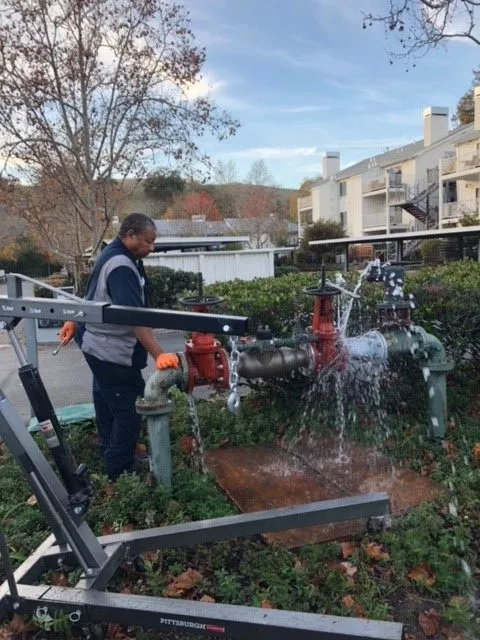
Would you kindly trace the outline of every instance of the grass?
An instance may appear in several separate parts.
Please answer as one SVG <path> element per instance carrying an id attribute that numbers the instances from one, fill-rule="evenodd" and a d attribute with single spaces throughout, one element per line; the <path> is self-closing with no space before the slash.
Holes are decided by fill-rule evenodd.
<path id="1" fill-rule="evenodd" d="M 445 486 L 448 496 L 434 503 L 427 503 L 394 520 L 391 530 L 358 535 L 343 545 L 337 542 L 309 545 L 293 551 L 267 544 L 260 536 L 146 554 L 142 558 L 143 566 L 123 566 L 109 586 L 110 590 L 152 595 L 214 600 L 223 603 L 400 621 L 407 625 L 408 639 L 423 640 L 422 612 L 434 610 L 438 616 L 436 633 L 428 638 L 455 640 L 480 637 L 480 625 L 469 599 L 478 586 L 480 539 L 480 468 L 475 447 L 480 441 L 480 425 L 474 399 L 468 404 L 458 385 L 473 384 L 470 377 L 458 375 L 450 384 L 450 405 L 457 414 L 442 445 L 424 439 L 425 424 L 411 415 L 390 417 L 390 434 L 382 446 L 397 462 L 408 466 Z M 67 437 L 77 459 L 88 464 L 95 487 L 95 497 L 87 518 L 96 535 L 233 514 L 235 508 L 216 485 L 212 476 L 200 476 L 184 446 L 189 435 L 187 402 L 181 394 L 176 394 L 177 406 L 171 421 L 174 475 L 174 493 L 169 499 L 147 474 L 127 475 L 108 486 L 100 462 L 93 424 L 69 428 Z M 273 402 L 271 390 L 264 388 L 244 399 L 239 417 L 229 415 L 222 398 L 200 403 L 198 411 L 206 448 L 273 441 L 290 432 L 298 410 L 289 394 L 278 389 Z M 14 565 L 18 565 L 48 535 L 48 528 L 17 465 L 1 443 L 0 448 L 0 525 L 6 533 Z M 347 426 L 346 437 L 379 440 L 374 428 L 360 427 L 358 422 Z M 121 636 L 153 640 L 167 635 L 136 629 Z M 61 577 L 57 574 L 44 577 L 47 582 L 74 584 L 79 572 Z M 55 631 L 44 628 L 31 633 L 38 638 L 53 638 Z M 179 588 L 188 569 L 197 571 L 184 589 Z M 110 630 L 110 637 L 121 640 L 118 629 Z M 309 416 L 313 423 L 319 416 Z M 64 638 L 70 631 L 63 629 Z"/>

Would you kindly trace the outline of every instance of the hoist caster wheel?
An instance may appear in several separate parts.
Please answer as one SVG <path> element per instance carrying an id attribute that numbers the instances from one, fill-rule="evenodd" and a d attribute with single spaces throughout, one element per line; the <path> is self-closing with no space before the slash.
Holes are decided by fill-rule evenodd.
<path id="1" fill-rule="evenodd" d="M 101 624 L 95 623 L 90 625 L 89 625 L 82 628 L 82 637 L 86 640 L 105 640 L 105 633 L 103 629 Z"/>

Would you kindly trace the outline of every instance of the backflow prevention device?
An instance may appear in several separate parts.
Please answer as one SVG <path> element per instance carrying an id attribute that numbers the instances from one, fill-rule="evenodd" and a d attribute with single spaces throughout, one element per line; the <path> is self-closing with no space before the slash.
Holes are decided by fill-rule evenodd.
<path id="1" fill-rule="evenodd" d="M 382 265 L 377 261 L 371 263 L 366 271 L 367 281 L 384 283 L 384 299 L 378 307 L 377 329 L 355 337 L 343 337 L 335 322 L 335 301 L 341 292 L 356 297 L 356 295 L 326 280 L 324 268 L 318 287 L 304 289 L 304 294 L 314 297 L 311 327 L 286 339 L 276 339 L 268 329 L 260 329 L 255 336 L 242 339 L 230 335 L 229 354 L 212 333 L 194 331 L 186 344 L 182 365 L 182 379 L 176 382 L 190 393 L 196 386 L 208 384 L 221 389 L 230 389 L 228 404 L 231 411 L 236 412 L 239 406 L 238 383 L 241 378 L 247 379 L 279 377 L 287 378 L 295 371 L 309 379 L 328 369 L 342 369 L 362 361 L 371 361 L 374 367 L 394 355 L 407 356 L 421 368 L 426 382 L 430 421 L 428 435 L 434 438 L 444 438 L 447 419 L 446 388 L 446 374 L 453 366 L 446 356 L 443 346 L 437 338 L 412 323 L 411 315 L 412 301 L 403 296 L 404 270 L 400 265 Z M 180 299 L 181 304 L 199 314 L 208 312 L 222 302 L 221 298 L 204 296 L 200 278 L 199 296 Z"/>
<path id="2" fill-rule="evenodd" d="M 386 493 L 376 493 L 150 529 L 96 537 L 84 519 L 92 492 L 86 469 L 74 461 L 36 367 L 28 363 L 14 334 L 14 326 L 21 318 L 76 319 L 85 322 L 173 328 L 193 332 L 185 354 L 183 372 L 188 385 L 212 381 L 235 390 L 235 375 L 246 374 L 249 358 L 240 353 L 229 359 L 213 335 L 240 336 L 247 334 L 247 318 L 192 312 L 181 312 L 120 307 L 102 303 L 84 302 L 70 295 L 70 301 L 22 297 L 22 276 L 10 273 L 7 277 L 7 297 L 0 297 L 0 321 L 8 332 L 21 364 L 20 373 L 28 397 L 40 423 L 44 423 L 44 435 L 52 453 L 58 474 L 52 468 L 9 400 L 0 390 L 0 436 L 20 466 L 53 532 L 14 573 L 4 535 L 0 530 L 0 549 L 6 580 L 0 587 L 0 620 L 11 614 L 27 615 L 40 623 L 54 620 L 59 616 L 68 617 L 69 626 L 80 627 L 90 639 L 100 623 L 134 624 L 146 628 L 249 640 L 253 638 L 296 640 L 403 640 L 403 627 L 398 623 L 209 603 L 106 592 L 105 588 L 120 566 L 132 562 L 138 554 L 174 547 L 190 546 L 239 537 L 362 518 L 386 518 L 390 509 Z M 144 412 L 154 415 L 165 408 L 164 398 L 159 396 L 155 378 L 158 374 L 169 384 L 178 373 L 157 371 L 147 383 Z M 43 576 L 62 567 L 80 568 L 81 572 L 75 587 L 60 587 L 42 583 Z M 337 353 L 333 346 L 328 351 L 308 353 L 310 343 L 297 346 L 297 364 L 306 369 L 319 366 Z M 201 295 L 199 300 L 192 301 L 192 308 L 208 309 L 211 305 Z M 317 330 L 332 340 L 327 322 Z M 329 317 L 328 304 L 322 311 L 323 317 Z M 270 372 L 278 370 L 270 363 Z"/>

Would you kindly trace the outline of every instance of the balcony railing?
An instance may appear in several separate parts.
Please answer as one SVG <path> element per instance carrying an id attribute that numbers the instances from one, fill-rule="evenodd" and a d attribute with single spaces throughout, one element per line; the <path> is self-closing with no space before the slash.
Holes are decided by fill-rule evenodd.
<path id="1" fill-rule="evenodd" d="M 386 216 L 385 212 L 381 213 L 367 213 L 363 215 L 363 228 L 382 227 L 386 227 Z"/>
<path id="2" fill-rule="evenodd" d="M 299 211 L 306 209 L 312 208 L 312 196 L 305 196 L 307 197 L 298 198 L 297 201 L 297 207 Z"/>
<path id="3" fill-rule="evenodd" d="M 445 158 L 441 159 L 440 163 L 442 175 L 478 169 L 480 172 L 480 152 L 475 153 L 470 153 L 460 154 L 455 157 Z"/>
<path id="4" fill-rule="evenodd" d="M 378 178 L 364 182 L 362 188 L 363 193 L 367 193 L 371 192 L 380 191 L 386 188 L 386 177 L 378 177 Z"/>
<path id="5" fill-rule="evenodd" d="M 363 213 L 363 228 L 365 229 L 377 227 L 382 227 L 386 228 L 386 224 L 387 218 L 386 213 L 384 210 L 383 212 L 367 213 Z M 403 221 L 402 212 L 398 212 L 390 212 L 389 216 L 389 220 L 390 226 L 407 226 Z"/>
<path id="6" fill-rule="evenodd" d="M 442 220 L 460 218 L 466 215 L 478 215 L 479 211 L 479 200 L 474 199 L 474 200 L 463 201 L 448 203 L 444 204 L 442 210 Z"/>

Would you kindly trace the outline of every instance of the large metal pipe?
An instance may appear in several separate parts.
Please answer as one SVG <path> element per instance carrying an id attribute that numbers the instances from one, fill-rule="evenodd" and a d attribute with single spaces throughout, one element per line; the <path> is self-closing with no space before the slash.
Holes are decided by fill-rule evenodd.
<path id="1" fill-rule="evenodd" d="M 296 370 L 302 369 L 309 370 L 311 365 L 311 349 L 308 345 L 305 347 L 299 347 L 295 349 L 285 347 L 257 352 L 245 352 L 240 354 L 238 365 L 238 374 L 245 379 L 256 378 L 281 377 L 286 377 Z"/>
<path id="2" fill-rule="evenodd" d="M 387 344 L 383 335 L 377 331 L 370 331 L 363 335 L 355 337 L 345 338 L 343 343 L 350 360 L 360 361 L 373 360 L 377 362 L 381 362 L 386 360 L 388 355 Z"/>
<path id="3" fill-rule="evenodd" d="M 389 353 L 406 354 L 416 360 L 420 367 L 427 386 L 428 396 L 429 428 L 429 435 L 433 438 L 440 439 L 445 438 L 447 418 L 446 373 L 453 368 L 453 363 L 447 358 L 444 347 L 437 337 L 428 333 L 421 327 L 413 326 L 409 330 L 403 329 L 391 330 L 384 333 Z"/>

